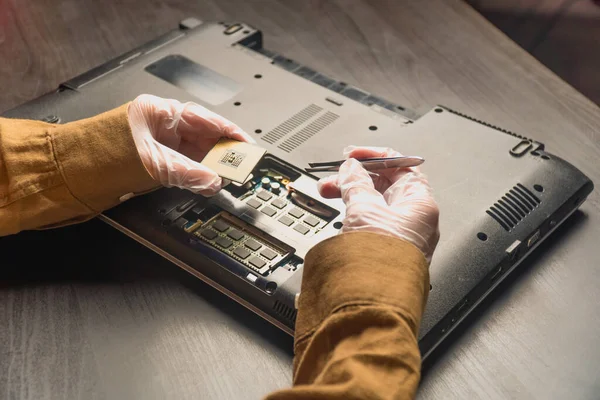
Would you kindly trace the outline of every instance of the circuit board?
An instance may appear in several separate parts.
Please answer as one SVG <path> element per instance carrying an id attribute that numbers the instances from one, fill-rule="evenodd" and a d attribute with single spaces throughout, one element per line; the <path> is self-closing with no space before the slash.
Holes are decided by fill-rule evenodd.
<path id="1" fill-rule="evenodd" d="M 227 189 L 240 200 L 269 217 L 273 218 L 282 224 L 304 236 L 313 236 L 326 226 L 335 216 L 335 211 L 319 203 L 295 189 L 290 177 L 272 168 L 257 168 L 253 173 L 248 181 L 243 185 L 232 184 Z"/>
<path id="2" fill-rule="evenodd" d="M 267 276 L 279 267 L 291 272 L 296 271 L 303 263 L 302 259 L 294 255 L 295 249 L 269 234 L 217 207 L 207 207 L 197 212 L 193 209 L 185 215 L 187 221 L 182 227 L 194 240 L 203 242 L 229 256 L 260 276 Z M 259 163 L 244 183 L 233 182 L 223 188 L 248 207 L 256 210 L 297 234 L 306 237 L 315 235 L 335 218 L 338 212 L 317 201 L 294 188 L 293 183 L 300 175 L 294 171 L 287 171 L 271 161 L 267 158 Z"/>
<path id="3" fill-rule="evenodd" d="M 265 276 L 281 262 L 293 253 L 293 249 L 282 242 L 243 222 L 226 212 L 220 212 L 207 221 L 199 218 L 196 222 L 191 221 L 184 225 L 184 230 L 228 255 L 256 273 Z"/>

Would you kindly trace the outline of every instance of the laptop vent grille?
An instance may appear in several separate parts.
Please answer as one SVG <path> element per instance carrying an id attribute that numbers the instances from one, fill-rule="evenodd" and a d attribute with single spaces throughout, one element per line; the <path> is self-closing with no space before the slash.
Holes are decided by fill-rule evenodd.
<path id="1" fill-rule="evenodd" d="M 273 308 L 277 314 L 290 321 L 294 322 L 296 318 L 297 312 L 298 311 L 284 304 L 279 301 L 276 301 L 273 307 Z"/>
<path id="2" fill-rule="evenodd" d="M 529 214 L 541 203 L 541 200 L 537 197 L 526 187 L 519 183 L 515 186 L 486 211 L 505 231 L 510 231 L 516 227 Z"/>
<path id="3" fill-rule="evenodd" d="M 291 132 L 323 110 L 322 108 L 314 104 L 311 104 L 276 127 L 265 135 L 262 139 L 271 144 L 273 144 L 286 135 Z"/>
<path id="4" fill-rule="evenodd" d="M 339 115 L 328 111 L 316 119 L 296 133 L 287 139 L 278 146 L 280 149 L 289 153 L 323 129 L 339 118 Z"/>

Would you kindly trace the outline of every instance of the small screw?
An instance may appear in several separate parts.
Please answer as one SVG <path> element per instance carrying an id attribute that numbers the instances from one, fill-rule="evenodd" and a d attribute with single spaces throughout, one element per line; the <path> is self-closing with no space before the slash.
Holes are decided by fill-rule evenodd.
<path id="1" fill-rule="evenodd" d="M 54 115 L 48 115 L 42 119 L 43 122 L 52 123 L 57 123 L 61 120 L 60 119 L 58 116 Z"/>

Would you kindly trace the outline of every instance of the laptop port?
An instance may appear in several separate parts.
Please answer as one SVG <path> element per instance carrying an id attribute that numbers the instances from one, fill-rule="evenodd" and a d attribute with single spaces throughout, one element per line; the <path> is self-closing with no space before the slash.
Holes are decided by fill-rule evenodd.
<path id="1" fill-rule="evenodd" d="M 469 298 L 465 298 L 459 305 L 456 310 L 454 314 L 453 314 L 449 324 L 442 330 L 442 332 L 450 330 L 450 329 L 467 310 L 470 303 Z"/>
<path id="2" fill-rule="evenodd" d="M 232 25 L 231 25 L 224 30 L 224 34 L 229 35 L 230 35 L 242 29 L 242 25 L 237 23 Z"/>
<path id="3" fill-rule="evenodd" d="M 538 229 L 528 240 L 527 244 L 528 248 L 535 244 L 538 241 L 540 237 L 540 232 Z"/>
<path id="4" fill-rule="evenodd" d="M 496 271 L 491 277 L 490 279 L 490 283 L 494 283 L 502 274 L 504 271 L 504 270 L 500 265 Z"/>
<path id="5" fill-rule="evenodd" d="M 505 251 L 508 255 L 509 264 L 511 265 L 515 262 L 516 262 L 518 258 L 521 241 L 517 240 L 515 240 Z"/>
<path id="6" fill-rule="evenodd" d="M 470 303 L 468 298 L 467 298 L 463 300 L 463 301 L 460 305 L 457 310 L 457 314 L 460 314 L 466 311 L 467 307 Z"/>

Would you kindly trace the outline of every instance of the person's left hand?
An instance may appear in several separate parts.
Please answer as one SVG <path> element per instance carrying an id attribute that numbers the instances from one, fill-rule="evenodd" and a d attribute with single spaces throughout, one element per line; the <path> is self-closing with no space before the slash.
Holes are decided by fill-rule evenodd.
<path id="1" fill-rule="evenodd" d="M 136 147 L 144 165 L 153 178 L 166 187 L 178 187 L 207 196 L 215 195 L 223 185 L 222 179 L 212 170 L 199 163 L 222 136 L 236 140 L 253 143 L 253 139 L 239 127 L 221 116 L 193 102 L 182 103 L 176 100 L 157 97 L 152 95 L 145 94 L 139 96 L 128 105 L 128 117 Z"/>

